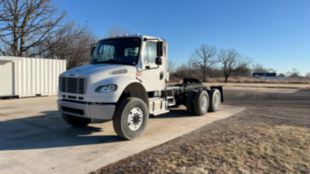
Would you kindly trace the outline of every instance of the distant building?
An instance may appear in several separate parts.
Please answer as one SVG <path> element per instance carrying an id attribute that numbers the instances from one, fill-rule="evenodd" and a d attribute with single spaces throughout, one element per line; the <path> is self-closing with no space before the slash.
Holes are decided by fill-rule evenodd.
<path id="1" fill-rule="evenodd" d="M 263 78 L 261 77 L 266 78 L 266 77 L 269 78 L 273 78 L 277 77 L 277 75 L 274 71 L 273 73 L 266 72 L 260 73 L 262 72 L 254 72 L 252 75 L 252 77 L 259 78 Z"/>

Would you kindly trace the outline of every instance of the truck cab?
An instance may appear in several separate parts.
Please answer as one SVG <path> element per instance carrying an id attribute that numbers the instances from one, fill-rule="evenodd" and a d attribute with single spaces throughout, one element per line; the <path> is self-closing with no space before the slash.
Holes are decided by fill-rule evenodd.
<path id="1" fill-rule="evenodd" d="M 91 59 L 90 64 L 75 68 L 67 71 L 60 75 L 59 80 L 59 92 L 58 107 L 65 121 L 73 127 L 85 127 L 94 120 L 99 120 L 104 121 L 113 120 L 114 129 L 119 136 L 125 139 L 131 139 L 141 134 L 145 128 L 149 115 L 158 115 L 169 112 L 169 108 L 181 104 L 186 105 L 186 99 L 190 92 L 199 91 L 205 91 L 204 95 L 208 95 L 205 99 L 204 112 L 208 112 L 210 101 L 208 91 L 212 90 L 199 84 L 186 90 L 185 84 L 173 86 L 168 86 L 169 76 L 167 69 L 167 54 L 168 46 L 165 40 L 157 37 L 136 35 L 127 35 L 103 39 L 99 41 L 91 47 Z M 222 97 L 221 90 L 218 90 L 216 96 Z M 193 95 L 190 100 L 194 100 Z M 222 100 L 220 97 L 216 100 Z"/>

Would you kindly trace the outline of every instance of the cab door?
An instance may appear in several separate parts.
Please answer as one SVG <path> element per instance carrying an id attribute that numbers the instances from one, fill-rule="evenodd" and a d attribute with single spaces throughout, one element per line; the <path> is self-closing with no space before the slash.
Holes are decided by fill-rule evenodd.
<path id="1" fill-rule="evenodd" d="M 165 66 L 166 62 L 165 56 L 163 53 L 162 60 L 162 65 L 157 65 L 156 62 L 156 58 L 159 57 L 158 52 L 158 41 L 152 41 L 145 41 L 142 58 L 143 64 L 143 69 L 141 73 L 141 78 L 142 82 L 146 88 L 147 91 L 159 91 L 164 89 L 165 87 L 165 70 L 166 70 Z"/>

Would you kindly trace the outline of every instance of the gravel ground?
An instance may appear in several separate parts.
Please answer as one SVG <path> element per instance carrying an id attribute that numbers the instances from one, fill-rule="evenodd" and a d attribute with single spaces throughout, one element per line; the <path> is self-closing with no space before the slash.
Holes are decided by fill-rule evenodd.
<path id="1" fill-rule="evenodd" d="M 213 123 L 191 133 L 151 149 L 145 151 L 113 164 L 97 170 L 91 173 L 201 173 L 310 173 L 310 90 L 305 89 L 292 93 L 284 93 L 268 92 L 252 90 L 226 90 L 225 97 L 225 103 L 231 105 L 245 106 L 247 109 L 243 112 L 227 119 Z"/>

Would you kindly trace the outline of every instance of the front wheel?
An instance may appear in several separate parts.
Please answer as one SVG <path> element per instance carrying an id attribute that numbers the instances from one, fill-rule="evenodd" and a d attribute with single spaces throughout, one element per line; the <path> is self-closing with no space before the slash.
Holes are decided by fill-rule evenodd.
<path id="1" fill-rule="evenodd" d="M 88 125 L 91 121 L 91 119 L 89 118 L 85 118 L 73 116 L 65 114 L 62 115 L 65 122 L 73 127 L 80 128 L 87 127 Z"/>
<path id="2" fill-rule="evenodd" d="M 113 119 L 113 125 L 114 129 L 118 136 L 119 136 L 124 139 L 129 140 L 134 138 L 140 135 L 144 130 L 146 126 L 149 116 L 148 109 L 144 101 L 141 100 L 141 99 L 129 97 L 124 99 L 118 103 Z"/>

